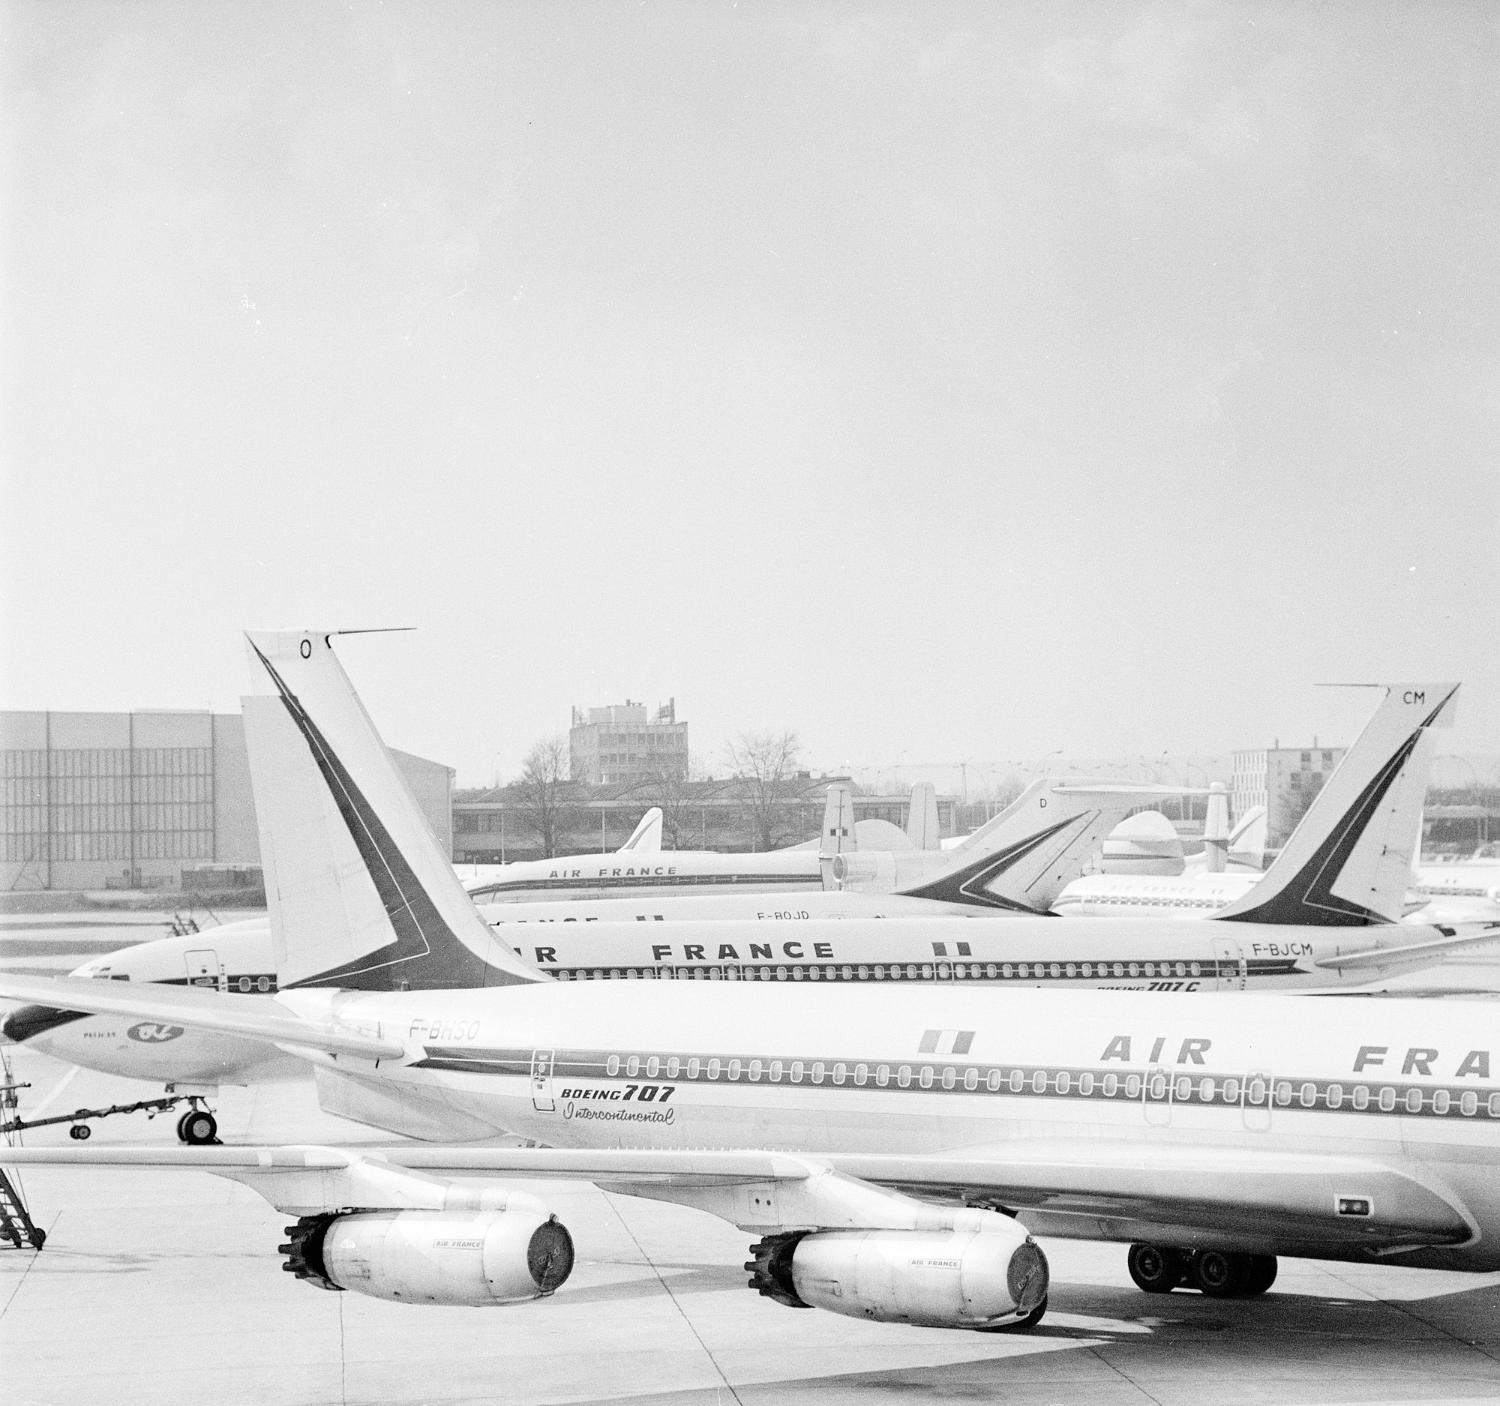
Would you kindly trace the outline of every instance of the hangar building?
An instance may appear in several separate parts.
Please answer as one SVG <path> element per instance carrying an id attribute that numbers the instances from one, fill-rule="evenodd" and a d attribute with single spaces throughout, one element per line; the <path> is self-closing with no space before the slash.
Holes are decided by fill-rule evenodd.
<path id="1" fill-rule="evenodd" d="M 203 872 L 260 865 L 258 831 L 240 714 L 151 710 L 127 713 L 0 711 L 0 887 L 7 889 L 66 889 L 224 887 L 227 873 L 216 883 Z M 445 850 L 451 852 L 453 771 L 444 765 L 393 750 L 392 754 Z"/>

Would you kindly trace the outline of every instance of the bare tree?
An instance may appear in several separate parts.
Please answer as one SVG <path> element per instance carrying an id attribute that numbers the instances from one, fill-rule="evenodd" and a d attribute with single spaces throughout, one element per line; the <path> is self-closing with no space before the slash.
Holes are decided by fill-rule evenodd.
<path id="1" fill-rule="evenodd" d="M 701 763 L 690 757 L 687 767 L 663 767 L 651 773 L 642 783 L 639 792 L 641 799 L 661 810 L 664 847 L 675 850 L 694 847 L 688 842 L 693 831 L 689 828 L 691 819 L 699 813 L 699 795 L 703 769 Z"/>
<path id="2" fill-rule="evenodd" d="M 569 754 L 567 738 L 560 734 L 538 741 L 525 756 L 521 776 L 509 789 L 517 796 L 519 813 L 540 842 L 544 857 L 550 858 L 557 854 L 562 840 L 577 823 L 578 813 L 575 787 L 568 776 Z"/>
<path id="3" fill-rule="evenodd" d="M 793 731 L 783 731 L 778 733 L 743 733 L 727 746 L 727 760 L 736 777 L 746 784 L 742 805 L 743 819 L 754 835 L 759 850 L 767 851 L 800 834 L 799 817 L 786 803 L 800 793 L 798 772 L 801 744 Z"/>

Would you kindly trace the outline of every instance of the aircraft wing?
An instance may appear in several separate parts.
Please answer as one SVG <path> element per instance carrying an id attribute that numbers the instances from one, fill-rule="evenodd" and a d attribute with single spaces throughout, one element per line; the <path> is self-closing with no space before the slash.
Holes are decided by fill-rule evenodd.
<path id="1" fill-rule="evenodd" d="M 167 986 L 161 983 L 144 983 L 134 988 L 127 983 L 73 977 L 47 978 L 0 973 L 0 999 L 38 1004 L 60 1010 L 131 1017 L 166 1023 L 179 1023 L 255 1039 L 282 1047 L 295 1047 L 371 1059 L 396 1058 L 406 1053 L 403 1045 L 371 1033 L 318 1024 L 300 1019 L 270 996 L 226 994 L 207 988 Z"/>
<path id="2" fill-rule="evenodd" d="M 0 1164 L 208 1171 L 247 1183 L 280 1209 L 291 1211 L 402 1208 L 419 1203 L 451 1179 L 518 1177 L 585 1179 L 637 1195 L 692 1204 L 736 1186 L 777 1185 L 783 1195 L 826 1174 L 926 1200 L 1014 1210 L 1037 1233 L 1082 1238 L 1139 1239 L 1256 1248 L 1270 1241 L 1284 1254 L 1374 1251 L 1462 1243 L 1472 1236 L 1468 1218 L 1441 1190 L 1401 1171 L 1364 1158 L 1164 1144 L 1153 1149 L 1093 1140 L 1058 1140 L 971 1149 L 950 1156 L 863 1154 L 812 1156 L 762 1150 L 553 1149 L 529 1147 L 447 1147 L 405 1143 L 373 1150 L 323 1147 L 0 1148 Z"/>

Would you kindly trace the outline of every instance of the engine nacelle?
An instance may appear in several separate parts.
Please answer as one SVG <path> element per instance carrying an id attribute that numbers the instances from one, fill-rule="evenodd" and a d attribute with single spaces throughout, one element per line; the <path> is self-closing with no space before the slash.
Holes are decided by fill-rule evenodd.
<path id="1" fill-rule="evenodd" d="M 832 873 L 835 881 L 841 889 L 854 892 L 893 893 L 918 884 L 951 867 L 952 855 L 920 851 L 883 851 L 861 852 L 855 851 L 834 855 L 832 863 Z"/>
<path id="2" fill-rule="evenodd" d="M 566 1280 L 575 1262 L 573 1244 L 566 1228 L 537 1203 L 497 1212 L 475 1213 L 415 1210 L 309 1215 L 286 1229 L 290 1241 L 278 1248 L 288 1258 L 282 1269 L 328 1290 L 346 1290 L 398 1302 L 470 1306 L 503 1305 L 550 1295 Z"/>
<path id="3" fill-rule="evenodd" d="M 976 1329 L 1000 1326 L 1028 1317 L 1046 1301 L 1049 1268 L 1042 1252 L 1015 1222 L 998 1217 L 993 1228 L 940 1231 L 831 1231 L 769 1237 L 752 1247 L 750 1287 L 790 1307 L 818 1307 L 848 1316 L 925 1326 Z"/>

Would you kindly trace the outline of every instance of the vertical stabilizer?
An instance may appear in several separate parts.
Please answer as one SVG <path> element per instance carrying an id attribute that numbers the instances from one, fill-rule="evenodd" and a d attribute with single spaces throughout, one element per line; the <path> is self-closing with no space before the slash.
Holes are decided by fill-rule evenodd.
<path id="1" fill-rule="evenodd" d="M 935 786 L 929 782 L 920 782 L 913 786 L 909 805 L 906 829 L 907 836 L 916 850 L 935 851 L 941 848 L 938 813 Z"/>
<path id="2" fill-rule="evenodd" d="M 1230 835 L 1228 797 L 1224 783 L 1215 781 L 1210 784 L 1205 816 L 1204 839 L 1206 859 L 1205 872 L 1221 873 L 1226 870 Z"/>
<path id="3" fill-rule="evenodd" d="M 1268 835 L 1268 810 L 1264 805 L 1257 805 L 1249 808 L 1231 830 L 1227 846 L 1227 853 L 1230 864 L 1236 869 L 1261 871 L 1265 866 L 1265 853 Z"/>
<path id="4" fill-rule="evenodd" d="M 1436 741 L 1430 730 L 1451 725 L 1457 683 L 1391 684 L 1375 714 L 1307 810 L 1286 845 L 1258 884 L 1212 916 L 1217 920 L 1324 926 L 1357 926 L 1397 922 L 1403 913 L 1410 863 Z"/>
<path id="5" fill-rule="evenodd" d="M 663 822 L 663 813 L 660 807 L 652 807 L 644 814 L 630 837 L 620 848 L 618 852 L 651 853 L 660 853 Z"/>
<path id="6" fill-rule="evenodd" d="M 838 784 L 828 786 L 825 807 L 825 813 L 819 844 L 819 857 L 823 888 L 831 892 L 839 887 L 833 875 L 833 861 L 836 856 L 852 848 L 854 832 L 852 793 L 849 787 Z"/>
<path id="7" fill-rule="evenodd" d="M 267 875 L 267 893 L 281 987 L 318 986 L 365 990 L 445 989 L 502 985 L 544 979 L 492 935 L 459 882 L 332 651 L 329 633 L 247 633 L 254 659 L 275 688 L 275 696 L 244 699 L 247 747 Z"/>
<path id="8" fill-rule="evenodd" d="M 1104 838 L 1129 811 L 1162 798 L 1163 789 L 1119 784 L 1065 786 L 1039 777 L 1007 808 L 968 838 L 960 848 L 947 852 L 948 867 L 917 884 L 897 890 L 911 897 L 1045 914 L 1065 885 L 1081 874 L 1097 852 Z"/>

